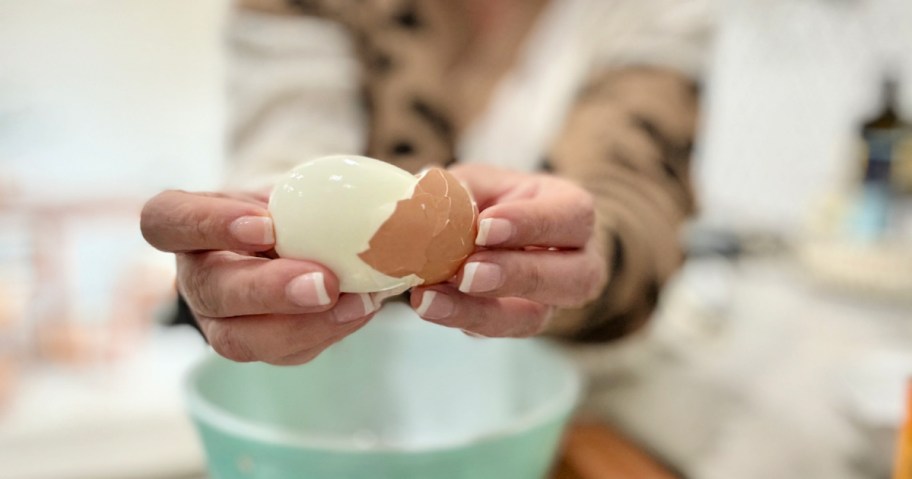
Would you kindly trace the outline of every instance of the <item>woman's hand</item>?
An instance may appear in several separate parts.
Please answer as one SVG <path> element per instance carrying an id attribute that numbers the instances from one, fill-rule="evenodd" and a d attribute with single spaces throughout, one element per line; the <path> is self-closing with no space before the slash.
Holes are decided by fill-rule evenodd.
<path id="1" fill-rule="evenodd" d="M 310 361 L 328 347 L 363 326 L 377 309 L 377 304 L 369 294 L 339 294 L 337 279 L 331 271 L 313 262 L 270 258 L 274 245 L 273 223 L 266 208 L 266 198 L 253 195 L 199 194 L 167 190 L 148 201 L 142 211 L 141 228 L 145 239 L 153 246 L 163 251 L 175 253 L 177 258 L 177 285 L 213 348 L 224 357 L 237 361 L 260 361 L 281 365 L 301 364 Z"/>
<path id="2" fill-rule="evenodd" d="M 549 175 L 521 173 L 479 165 L 462 165 L 450 171 L 468 186 L 481 209 L 476 244 L 484 248 L 471 255 L 455 279 L 449 283 L 415 289 L 410 302 L 421 317 L 439 324 L 462 329 L 468 333 L 489 337 L 520 337 L 538 334 L 545 329 L 554 307 L 579 307 L 596 298 L 607 282 L 607 264 L 594 233 L 595 217 L 593 196 L 575 183 Z"/>

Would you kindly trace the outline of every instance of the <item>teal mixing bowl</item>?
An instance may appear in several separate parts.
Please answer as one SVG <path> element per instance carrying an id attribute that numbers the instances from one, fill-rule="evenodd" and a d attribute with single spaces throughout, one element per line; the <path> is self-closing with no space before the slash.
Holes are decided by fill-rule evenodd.
<path id="1" fill-rule="evenodd" d="M 240 364 L 212 355 L 197 365 L 189 375 L 187 386 L 188 406 L 205 448 L 212 479 L 537 479 L 545 476 L 555 456 L 560 437 L 579 395 L 582 380 L 572 364 L 539 340 L 472 339 L 458 331 L 423 322 L 405 304 L 388 303 L 368 325 L 305 366 L 279 367 L 256 363 Z"/>

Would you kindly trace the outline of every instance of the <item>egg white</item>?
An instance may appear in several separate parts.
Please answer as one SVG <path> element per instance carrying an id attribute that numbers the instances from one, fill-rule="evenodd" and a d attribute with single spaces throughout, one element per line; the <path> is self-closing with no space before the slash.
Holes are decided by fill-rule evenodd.
<path id="1" fill-rule="evenodd" d="M 370 240 L 380 227 L 392 214 L 398 201 L 411 197 L 418 182 L 417 178 L 406 171 L 384 162 L 362 156 L 337 155 L 316 159 L 297 166 L 275 185 L 269 201 L 269 210 L 274 220 L 277 252 L 281 257 L 315 261 L 329 268 L 339 279 L 341 292 L 363 293 L 405 289 L 422 283 L 422 279 L 415 275 L 397 278 L 386 275 L 376 270 L 359 258 L 358 254 L 366 250 Z"/>

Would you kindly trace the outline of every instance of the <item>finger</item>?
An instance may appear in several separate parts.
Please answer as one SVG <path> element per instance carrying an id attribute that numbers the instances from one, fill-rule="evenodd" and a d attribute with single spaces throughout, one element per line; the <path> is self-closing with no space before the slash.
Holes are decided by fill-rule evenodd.
<path id="1" fill-rule="evenodd" d="M 473 164 L 454 167 L 450 170 L 452 174 L 469 186 L 481 210 L 478 235 L 475 243 L 481 246 L 521 247 L 536 246 L 567 248 L 578 248 L 583 246 L 592 234 L 595 219 L 594 198 L 585 189 L 569 181 L 542 175 L 523 175 L 500 169 Z"/>
<path id="2" fill-rule="evenodd" d="M 274 233 L 272 221 L 265 207 L 248 201 L 210 194 L 197 194 L 173 190 L 163 192 L 149 200 L 144 206 L 141 217 L 141 228 L 144 238 L 155 248 L 169 252 L 182 252 L 212 250 L 266 251 L 274 246 Z"/>
<path id="3" fill-rule="evenodd" d="M 231 318 L 212 318 L 204 316 L 198 316 L 199 323 L 214 350 L 224 357 L 238 362 L 261 361 L 268 362 L 302 360 L 307 356 L 295 357 L 304 351 L 325 346 L 344 337 L 362 326 L 364 322 L 370 318 L 374 311 L 365 309 L 363 295 L 347 294 L 339 298 L 339 303 L 334 310 L 319 313 L 299 315 L 280 315 L 276 314 L 243 316 Z M 340 308 L 355 317 L 346 317 L 344 321 L 340 321 Z"/>
<path id="4" fill-rule="evenodd" d="M 437 285 L 430 288 L 416 288 L 411 297 L 411 305 L 422 318 L 437 324 L 460 329 L 486 337 L 526 337 L 538 334 L 544 330 L 551 315 L 552 308 L 543 304 L 520 298 L 486 298 L 470 296 L 461 293 L 450 285 Z"/>
<path id="5" fill-rule="evenodd" d="M 370 321 L 374 315 L 369 315 L 352 324 L 352 328 L 347 328 L 320 344 L 311 348 L 280 358 L 266 361 L 267 363 L 278 366 L 291 366 L 304 364 L 309 362 L 314 359 L 331 346 L 337 343 L 346 337 L 360 329 Z"/>
<path id="6" fill-rule="evenodd" d="M 192 194 L 202 196 L 215 198 L 234 199 L 249 202 L 261 207 L 266 208 L 268 205 L 270 190 L 260 190 L 258 191 L 241 191 L 219 192 L 192 192 Z"/>
<path id="7" fill-rule="evenodd" d="M 218 193 L 206 193 L 207 196 L 212 196 L 230 198 L 242 199 L 263 207 L 267 207 L 271 190 L 266 189 L 265 190 L 255 191 L 244 191 L 224 193 L 216 192 Z"/>
<path id="8" fill-rule="evenodd" d="M 460 291 L 474 296 L 493 297 L 519 297 L 546 304 L 564 307 L 579 307 L 594 299 L 602 290 L 607 279 L 607 266 L 597 253 L 586 249 L 571 251 L 555 251 L 539 250 L 533 251 L 489 250 L 473 254 L 460 271 L 455 281 Z"/>
<path id="9" fill-rule="evenodd" d="M 263 317 L 211 318 L 200 322 L 208 325 L 204 330 L 212 348 L 221 356 L 236 362 L 262 361 L 271 364 L 282 365 L 301 364 L 312 359 L 323 350 L 353 332 L 369 319 L 369 316 L 359 321 L 342 325 L 336 324 L 330 329 L 320 331 L 316 324 L 307 324 L 310 328 L 303 327 L 307 322 L 316 320 L 305 316 L 261 316 Z M 275 334 L 255 334 L 270 332 Z"/>
<path id="10" fill-rule="evenodd" d="M 564 248 L 580 248 L 586 244 L 593 232 L 595 220 L 594 201 L 591 194 L 569 182 L 550 182 L 551 186 L 537 194 L 536 198 L 504 202 L 494 205 L 483 211 L 480 215 L 476 244 L 481 246 L 514 247 L 534 246 Z"/>
<path id="11" fill-rule="evenodd" d="M 447 170 L 468 187 L 480 209 L 483 209 L 511 191 L 519 182 L 520 178 L 529 178 L 525 175 L 521 175 L 488 165 L 473 164 L 469 165 L 457 165 Z"/>
<path id="12" fill-rule="evenodd" d="M 338 281 L 333 272 L 314 262 L 286 259 L 270 259 L 247 256 L 225 251 L 204 252 L 177 255 L 178 283 L 181 292 L 194 312 L 211 317 L 228 317 L 258 314 L 302 314 L 328 310 L 334 305 L 338 297 Z"/>

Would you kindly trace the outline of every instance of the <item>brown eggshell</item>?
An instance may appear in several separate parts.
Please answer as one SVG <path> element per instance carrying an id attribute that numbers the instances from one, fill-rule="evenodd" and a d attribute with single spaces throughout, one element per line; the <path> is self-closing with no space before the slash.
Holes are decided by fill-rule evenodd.
<path id="1" fill-rule="evenodd" d="M 368 249 L 359 254 L 360 258 L 373 268 L 389 276 L 400 278 L 413 274 L 421 278 L 424 284 L 433 284 L 445 281 L 453 276 L 472 252 L 477 231 L 477 208 L 468 191 L 449 172 L 435 167 L 422 175 L 411 197 L 397 202 L 394 212 L 380 227 L 370 240 Z"/>

